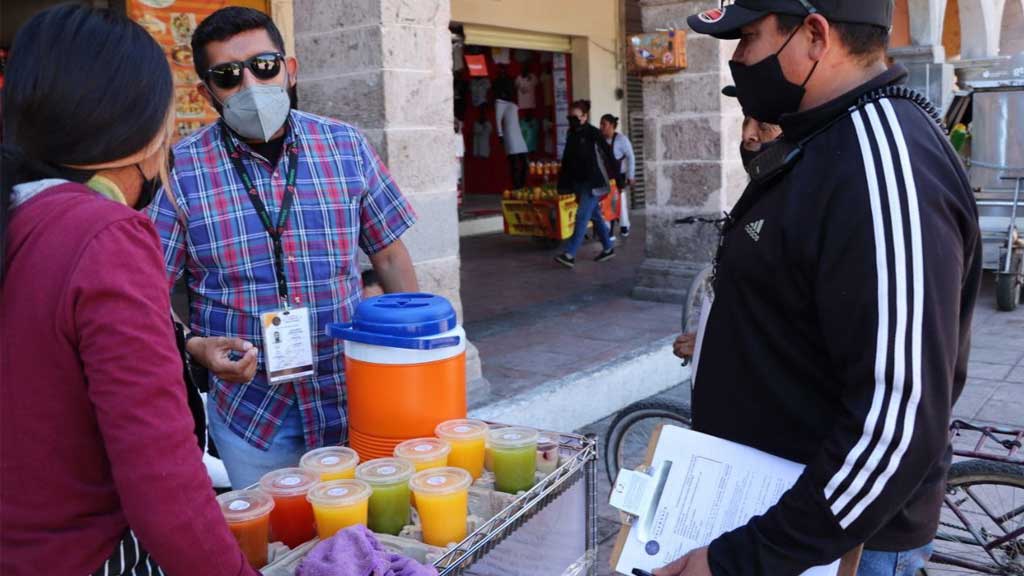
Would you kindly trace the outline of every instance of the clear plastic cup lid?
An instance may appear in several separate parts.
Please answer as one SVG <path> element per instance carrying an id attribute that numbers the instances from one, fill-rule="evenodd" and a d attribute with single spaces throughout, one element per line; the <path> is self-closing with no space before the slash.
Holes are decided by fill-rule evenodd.
<path id="1" fill-rule="evenodd" d="M 260 490 L 252 489 L 246 490 L 231 491 L 217 496 L 217 500 L 221 510 L 227 522 L 232 523 L 244 522 L 255 519 L 270 513 L 274 506 L 274 502 L 271 496 Z"/>
<path id="2" fill-rule="evenodd" d="M 307 493 L 311 487 L 319 481 L 319 476 L 312 472 L 301 468 L 286 468 L 269 472 L 260 479 L 260 488 L 272 496 L 293 496 Z"/>
<path id="3" fill-rule="evenodd" d="M 414 475 L 410 481 L 410 486 L 414 493 L 433 494 L 449 494 L 468 489 L 472 482 L 472 476 L 466 471 L 460 468 L 450 467 L 443 467 L 422 471 Z"/>
<path id="4" fill-rule="evenodd" d="M 538 449 L 543 450 L 547 450 L 558 447 L 560 443 L 560 434 L 554 432 L 540 431 L 538 438 Z"/>
<path id="5" fill-rule="evenodd" d="M 397 458 L 382 458 L 369 461 L 358 466 L 356 470 L 356 478 L 372 485 L 390 485 L 407 483 L 414 473 L 415 468 L 412 462 Z"/>
<path id="6" fill-rule="evenodd" d="M 370 486 L 366 482 L 359 480 L 344 479 L 317 483 L 307 494 L 307 499 L 311 504 L 323 507 L 343 507 L 355 505 L 369 499 L 372 493 Z"/>
<path id="7" fill-rule="evenodd" d="M 451 446 L 446 441 L 436 438 L 420 438 L 403 442 L 395 447 L 394 454 L 396 457 L 405 459 L 416 462 L 435 460 L 446 456 L 451 452 Z"/>
<path id="8" fill-rule="evenodd" d="M 478 420 L 460 419 L 447 421 L 440 424 L 435 428 L 435 433 L 439 438 L 457 440 L 474 440 L 485 436 L 489 428 L 485 422 Z"/>
<path id="9" fill-rule="evenodd" d="M 353 450 L 347 447 L 334 446 L 315 449 L 306 453 L 300 460 L 300 467 L 314 472 L 318 474 L 348 470 L 356 467 L 359 462 L 359 455 Z"/>
<path id="10" fill-rule="evenodd" d="M 493 429 L 488 432 L 488 445 L 493 448 L 506 449 L 520 448 L 536 444 L 538 442 L 539 434 L 537 430 L 523 427 L 507 427 L 505 428 Z"/>

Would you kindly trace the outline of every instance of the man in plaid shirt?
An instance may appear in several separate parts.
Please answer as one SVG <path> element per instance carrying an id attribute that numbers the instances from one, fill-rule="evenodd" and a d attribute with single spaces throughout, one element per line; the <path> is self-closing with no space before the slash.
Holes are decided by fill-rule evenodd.
<path id="1" fill-rule="evenodd" d="M 234 488 L 249 486 L 270 470 L 295 465 L 307 449 L 345 442 L 347 435 L 342 343 L 325 336 L 327 323 L 349 321 L 360 298 L 359 249 L 367 253 L 386 292 L 414 291 L 418 288 L 411 261 L 400 237 L 414 223 L 414 212 L 363 135 L 347 124 L 291 109 L 298 62 L 285 56 L 281 35 L 267 15 L 246 8 L 225 8 L 211 15 L 196 30 L 192 42 L 195 67 L 201 79 L 200 89 L 223 117 L 176 144 L 170 184 L 157 193 L 149 212 L 161 237 L 171 284 L 185 275 L 191 303 L 188 353 L 211 371 L 208 411 L 211 432 Z M 308 310 L 314 376 L 270 384 L 260 315 L 281 310 Z"/>

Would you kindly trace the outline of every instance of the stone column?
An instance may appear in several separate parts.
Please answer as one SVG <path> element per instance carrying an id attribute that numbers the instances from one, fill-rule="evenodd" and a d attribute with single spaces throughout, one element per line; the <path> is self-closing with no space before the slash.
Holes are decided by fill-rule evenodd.
<path id="1" fill-rule="evenodd" d="M 923 94 L 941 110 L 945 110 L 951 100 L 954 77 L 953 65 L 946 63 L 946 56 L 942 41 L 944 20 L 947 0 L 909 0 L 910 37 L 912 45 L 890 49 L 888 54 L 896 61 L 908 68 L 908 86 Z"/>
<path id="2" fill-rule="evenodd" d="M 682 302 L 696 273 L 712 259 L 717 243 L 717 230 L 708 224 L 676 225 L 673 221 L 686 216 L 698 214 L 718 217 L 735 203 L 747 182 L 738 151 L 741 133 L 742 113 L 736 100 L 721 95 L 721 87 L 732 83 L 728 63 L 735 44 L 690 33 L 687 38 L 688 69 L 676 74 L 644 78 L 644 93 L 647 196 L 647 221 L 646 258 L 640 270 L 633 294 L 636 298 L 670 302 Z M 686 30 L 686 16 L 720 5 L 717 1 L 696 0 L 640 0 L 644 31 L 672 28 Z"/>
<path id="3" fill-rule="evenodd" d="M 1003 11 L 1005 7 L 1006 0 L 959 0 L 959 10 L 961 26 L 961 60 L 976 60 L 993 58 L 999 55 Z"/>
<path id="4" fill-rule="evenodd" d="M 300 65 L 298 91 L 302 109 L 353 124 L 364 132 L 417 212 L 418 222 L 403 238 L 415 263 L 421 289 L 447 297 L 461 314 L 457 189 L 458 168 L 453 111 L 452 58 L 449 29 L 450 0 L 294 0 L 295 49 Z M 470 349 L 467 379 L 479 380 L 480 362 L 474 346 Z"/>

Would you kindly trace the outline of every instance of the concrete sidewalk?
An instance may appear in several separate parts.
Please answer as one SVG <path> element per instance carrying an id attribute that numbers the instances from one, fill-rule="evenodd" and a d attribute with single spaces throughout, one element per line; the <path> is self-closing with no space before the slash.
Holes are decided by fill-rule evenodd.
<path id="1" fill-rule="evenodd" d="M 643 260 L 643 218 L 638 217 L 628 241 L 619 240 L 615 259 L 605 263 L 592 262 L 600 247 L 594 242 L 581 249 L 575 270 L 568 270 L 551 261 L 555 252 L 543 249 L 536 241 L 497 234 L 462 239 L 462 261 L 464 324 L 468 337 L 479 350 L 487 390 L 470 398 L 471 412 L 475 417 L 520 423 L 547 429 L 574 429 L 604 417 L 633 402 L 669 388 L 690 377 L 671 352 L 671 344 L 680 329 L 680 305 L 637 301 L 630 298 L 637 268 Z"/>
<path id="2" fill-rule="evenodd" d="M 988 276 L 974 314 L 972 347 L 967 382 L 964 390 L 953 410 L 953 417 L 978 423 L 1014 428 L 1024 428 L 1024 306 L 1013 312 L 996 312 L 994 289 Z M 610 555 L 620 526 L 618 512 L 607 505 L 610 485 L 602 466 L 599 470 L 599 536 L 600 542 L 598 576 L 609 576 L 615 573 L 609 566 Z M 673 388 L 655 397 L 690 403 L 689 383 Z M 612 418 L 608 417 L 579 429 L 583 433 L 593 433 L 604 439 Z M 945 576 L 975 574 L 969 572 L 929 567 L 929 573 Z M 636 450 L 643 450 L 645 446 L 635 446 Z"/>

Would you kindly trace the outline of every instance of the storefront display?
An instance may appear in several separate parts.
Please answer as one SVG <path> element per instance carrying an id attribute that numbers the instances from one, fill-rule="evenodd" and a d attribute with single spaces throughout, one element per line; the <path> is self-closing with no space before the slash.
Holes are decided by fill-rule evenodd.
<path id="1" fill-rule="evenodd" d="M 571 98 L 571 59 L 568 55 L 519 48 L 511 49 L 469 45 L 463 46 L 460 39 L 453 44 L 458 47 L 467 66 L 454 70 L 457 114 L 467 127 L 462 132 L 466 149 L 472 152 L 463 159 L 463 188 L 466 194 L 498 196 L 505 189 L 520 189 L 527 185 L 526 170 L 530 162 L 557 160 L 565 142 L 564 134 L 568 127 L 567 116 Z"/>

